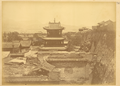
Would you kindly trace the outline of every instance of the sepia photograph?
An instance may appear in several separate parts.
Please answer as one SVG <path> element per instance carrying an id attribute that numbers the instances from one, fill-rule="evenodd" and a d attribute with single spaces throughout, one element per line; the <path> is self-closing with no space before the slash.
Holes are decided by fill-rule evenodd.
<path id="1" fill-rule="evenodd" d="M 91 2 L 69 1 L 2 1 L 2 58 L 1 56 L 2 62 L 2 85 L 116 85 L 116 2 Z"/>

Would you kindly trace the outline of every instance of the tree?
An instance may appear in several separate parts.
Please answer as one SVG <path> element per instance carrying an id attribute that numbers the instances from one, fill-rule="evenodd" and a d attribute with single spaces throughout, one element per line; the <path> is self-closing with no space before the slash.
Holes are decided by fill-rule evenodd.
<path id="1" fill-rule="evenodd" d="M 20 37 L 18 32 L 10 32 L 8 33 L 4 32 L 3 35 L 3 41 L 6 42 L 11 42 L 16 40 L 19 41 L 23 39 Z"/>

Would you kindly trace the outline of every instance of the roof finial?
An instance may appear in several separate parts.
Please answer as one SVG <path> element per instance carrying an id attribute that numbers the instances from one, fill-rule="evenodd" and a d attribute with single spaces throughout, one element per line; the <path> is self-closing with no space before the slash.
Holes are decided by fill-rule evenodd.
<path id="1" fill-rule="evenodd" d="M 55 22 L 55 17 L 54 19 L 54 24 Z"/>

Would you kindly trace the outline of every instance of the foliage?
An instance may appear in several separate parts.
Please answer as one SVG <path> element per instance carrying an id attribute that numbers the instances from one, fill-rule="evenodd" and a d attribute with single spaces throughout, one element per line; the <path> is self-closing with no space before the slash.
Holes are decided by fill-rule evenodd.
<path id="1" fill-rule="evenodd" d="M 10 32 L 8 33 L 4 32 L 2 36 L 3 36 L 2 39 L 3 37 L 3 42 L 6 42 L 19 41 L 23 39 L 20 37 L 18 32 Z"/>

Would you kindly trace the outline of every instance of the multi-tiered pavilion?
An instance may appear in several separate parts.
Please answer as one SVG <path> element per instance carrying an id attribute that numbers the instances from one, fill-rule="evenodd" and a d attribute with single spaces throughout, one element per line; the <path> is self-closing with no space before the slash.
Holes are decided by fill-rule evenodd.
<path id="1" fill-rule="evenodd" d="M 62 36 L 62 30 L 65 28 L 61 26 L 60 22 L 56 22 L 54 19 L 54 22 L 49 22 L 49 26 L 43 27 L 46 31 L 47 29 L 47 36 L 43 38 L 44 44 L 43 48 L 42 46 L 41 49 L 42 50 L 66 50 L 67 48 L 64 43 L 64 38 Z"/>

